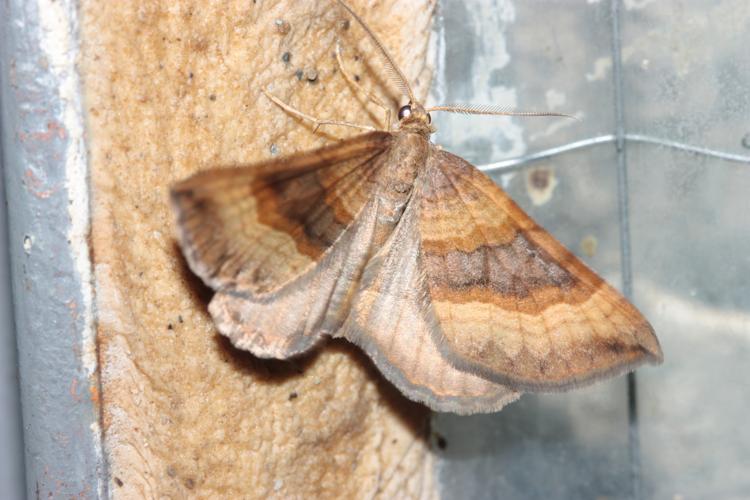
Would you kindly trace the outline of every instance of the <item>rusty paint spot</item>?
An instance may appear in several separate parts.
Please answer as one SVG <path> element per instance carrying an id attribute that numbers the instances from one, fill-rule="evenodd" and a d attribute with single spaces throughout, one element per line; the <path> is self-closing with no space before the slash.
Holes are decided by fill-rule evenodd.
<path id="1" fill-rule="evenodd" d="M 534 205 L 542 205 L 549 202 L 558 183 L 554 170 L 551 168 L 540 167 L 529 170 L 526 175 L 526 186 L 527 192 Z"/>
<path id="2" fill-rule="evenodd" d="M 546 189 L 549 184 L 549 180 L 550 174 L 549 170 L 543 169 L 535 169 L 530 172 L 530 183 L 535 189 L 542 190 Z"/>
<path id="3" fill-rule="evenodd" d="M 48 121 L 45 131 L 26 132 L 20 131 L 18 133 L 18 137 L 21 142 L 36 141 L 48 141 L 53 138 L 56 137 L 60 139 L 65 139 L 67 135 L 67 132 L 64 126 L 58 121 Z"/>
<path id="4" fill-rule="evenodd" d="M 44 182 L 36 176 L 34 172 L 30 169 L 26 169 L 24 173 L 24 182 L 29 186 L 35 188 L 39 188 L 43 186 Z"/>
<path id="5" fill-rule="evenodd" d="M 53 193 L 59 189 L 56 187 L 52 189 L 42 190 L 40 189 L 45 186 L 45 182 L 41 179 L 36 176 L 34 172 L 30 169 L 26 169 L 24 173 L 24 183 L 29 189 L 31 193 L 39 198 L 44 199 L 48 198 Z"/>
<path id="6" fill-rule="evenodd" d="M 98 405 L 100 401 L 99 395 L 98 384 L 94 383 L 93 383 L 89 385 L 90 400 L 93 404 Z"/>
<path id="7" fill-rule="evenodd" d="M 82 399 L 78 393 L 78 379 L 73 379 L 71 383 L 69 391 L 71 396 L 74 400 L 76 403 L 81 402 Z"/>
<path id="8" fill-rule="evenodd" d="M 77 320 L 79 316 L 79 313 L 77 307 L 77 302 L 74 300 L 70 300 L 66 302 L 67 309 L 68 307 L 70 314 L 70 315 L 73 320 Z"/>
<path id="9" fill-rule="evenodd" d="M 598 248 L 598 240 L 595 236 L 591 235 L 587 235 L 581 240 L 580 245 L 582 250 L 585 255 L 589 257 L 593 257 L 596 253 Z"/>

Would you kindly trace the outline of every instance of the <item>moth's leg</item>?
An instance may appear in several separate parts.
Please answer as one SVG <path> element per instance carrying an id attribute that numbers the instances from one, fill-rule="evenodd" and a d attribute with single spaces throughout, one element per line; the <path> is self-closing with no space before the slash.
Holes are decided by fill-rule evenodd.
<path id="1" fill-rule="evenodd" d="M 351 76 L 344 66 L 341 54 L 340 40 L 336 40 L 336 57 L 338 65 L 343 75 L 349 84 L 357 89 L 366 96 L 373 103 L 384 110 L 386 122 L 386 130 L 390 130 L 391 126 L 391 109 L 386 105 L 376 96 L 357 83 L 356 79 Z"/>
<path id="2" fill-rule="evenodd" d="M 262 89 L 264 95 L 284 110 L 300 118 L 311 122 L 315 124 L 314 132 L 322 125 L 338 125 L 351 127 L 371 131 L 377 131 L 376 127 L 358 124 L 351 122 L 335 120 L 321 119 L 312 116 L 298 110 L 285 103 L 275 96 L 264 89 Z"/>

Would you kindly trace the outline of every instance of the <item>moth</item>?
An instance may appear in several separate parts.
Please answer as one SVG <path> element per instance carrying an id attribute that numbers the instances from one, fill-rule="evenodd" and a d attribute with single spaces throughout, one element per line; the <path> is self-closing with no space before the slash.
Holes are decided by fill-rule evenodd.
<path id="1" fill-rule="evenodd" d="M 398 122 L 386 130 L 329 120 L 319 120 L 291 108 L 269 93 L 265 94 L 287 111 L 316 123 L 352 125 L 370 131 L 319 149 L 237 168 L 214 169 L 201 172 L 172 186 L 171 201 L 176 213 L 179 243 L 191 270 L 216 292 L 208 307 L 218 330 L 236 346 L 262 358 L 287 359 L 310 351 L 326 337 L 343 337 L 362 348 L 388 380 L 408 397 L 439 411 L 466 414 L 497 411 L 525 391 L 554 391 L 570 389 L 628 371 L 645 362 L 660 363 L 663 354 L 652 328 L 639 311 L 524 213 L 512 199 L 488 177 L 466 161 L 430 143 L 432 111 L 486 114 L 554 114 L 510 112 L 491 107 L 449 106 L 426 107 L 416 99 L 406 79 L 381 41 L 348 5 L 337 1 L 365 29 L 408 103 L 398 110 Z"/>

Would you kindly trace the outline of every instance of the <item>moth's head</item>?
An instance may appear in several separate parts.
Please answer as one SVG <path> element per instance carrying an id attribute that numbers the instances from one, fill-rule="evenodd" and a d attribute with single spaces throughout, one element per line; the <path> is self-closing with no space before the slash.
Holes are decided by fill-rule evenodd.
<path id="1" fill-rule="evenodd" d="M 398 112 L 399 126 L 400 130 L 408 130 L 429 135 L 437 130 L 431 125 L 431 116 L 421 104 L 411 102 L 401 107 Z"/>
<path id="2" fill-rule="evenodd" d="M 394 59 L 375 34 L 344 0 L 338 0 L 339 4 L 362 26 L 380 52 L 383 61 L 388 69 L 387 73 L 391 81 L 404 97 L 408 97 L 409 101 L 407 105 L 401 107 L 398 112 L 398 129 L 421 134 L 427 136 L 436 131 L 431 122 L 430 111 L 443 111 L 464 114 L 496 115 L 507 116 L 559 116 L 575 118 L 570 115 L 551 112 L 533 112 L 515 111 L 492 105 L 443 105 L 424 108 L 417 100 L 404 74 L 395 63 Z M 337 45 L 337 57 L 343 73 L 346 73 L 341 62 L 339 50 Z M 388 121 L 390 126 L 390 115 L 388 115 Z"/>

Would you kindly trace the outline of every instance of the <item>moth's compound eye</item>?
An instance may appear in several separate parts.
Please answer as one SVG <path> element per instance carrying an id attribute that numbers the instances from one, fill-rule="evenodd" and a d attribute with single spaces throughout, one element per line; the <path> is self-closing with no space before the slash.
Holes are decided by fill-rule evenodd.
<path id="1" fill-rule="evenodd" d="M 411 115 L 412 110 L 410 105 L 406 105 L 402 107 L 401 107 L 398 112 L 398 119 L 401 120 Z"/>
<path id="2" fill-rule="evenodd" d="M 431 122 L 431 116 L 428 112 L 426 115 L 427 119 L 427 123 L 430 124 Z"/>

